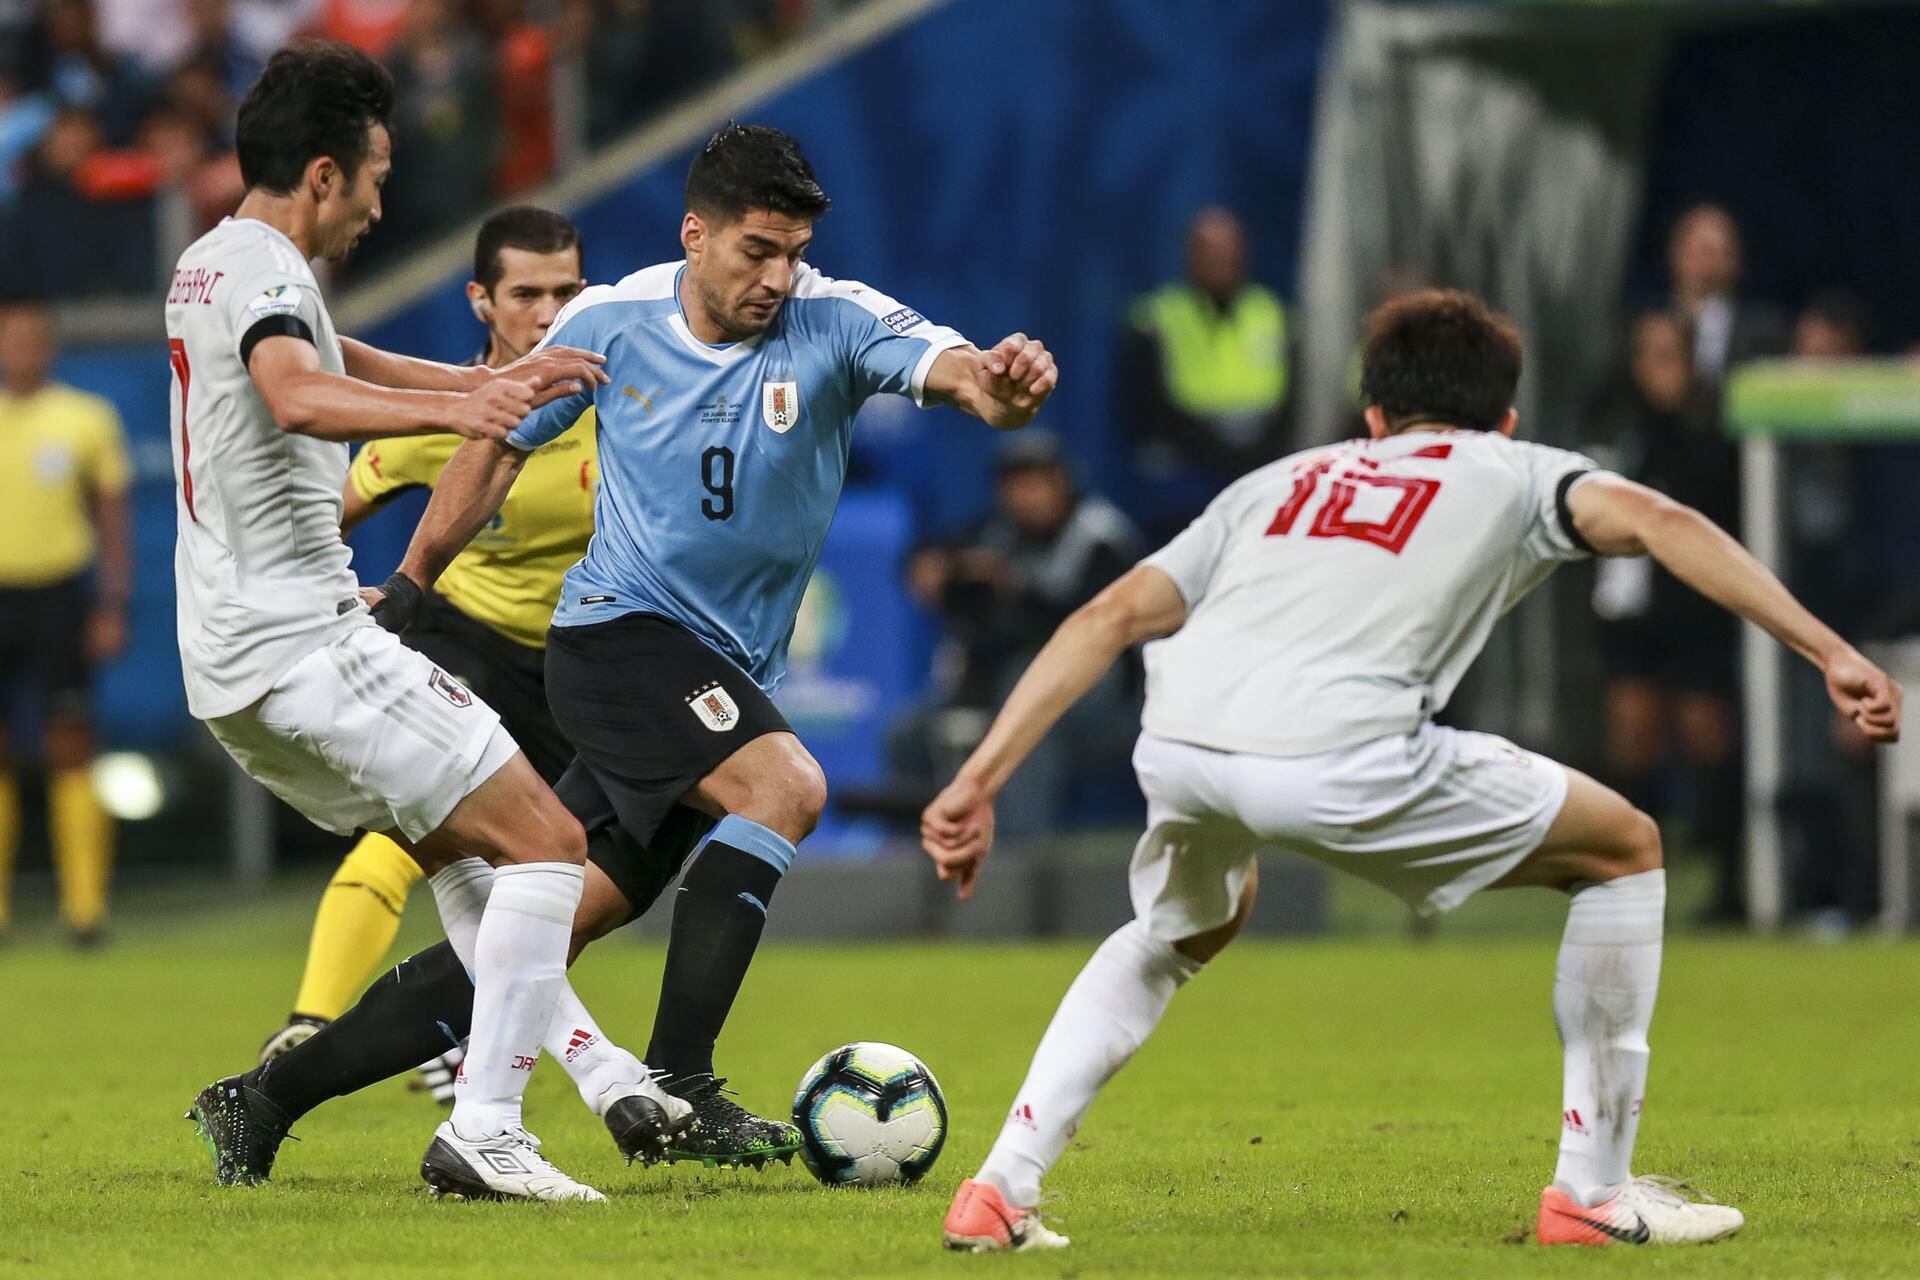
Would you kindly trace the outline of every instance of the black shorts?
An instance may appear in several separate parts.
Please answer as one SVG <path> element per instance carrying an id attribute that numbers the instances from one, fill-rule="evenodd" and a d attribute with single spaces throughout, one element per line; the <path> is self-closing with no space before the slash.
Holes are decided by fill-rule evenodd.
<path id="1" fill-rule="evenodd" d="M 427 592 L 413 623 L 403 634 L 401 640 L 469 687 L 500 716 L 502 724 L 544 780 L 554 784 L 574 757 L 574 750 L 558 726 L 547 704 L 545 688 L 545 659 L 543 651 L 517 643 L 467 615 L 435 593 Z"/>
<path id="2" fill-rule="evenodd" d="M 566 774 L 555 790 L 579 817 L 582 809 L 601 815 L 597 824 L 580 819 L 590 830 L 587 859 L 605 873 L 629 903 L 628 921 L 645 913 L 680 870 L 699 843 L 717 824 L 717 819 L 684 805 L 674 807 L 659 825 L 652 840 L 642 843 L 615 822 L 605 797 L 589 774 L 583 770 Z"/>
<path id="3" fill-rule="evenodd" d="M 547 694 L 555 719 L 579 756 L 555 790 L 589 831 L 614 820 L 642 845 L 650 845 L 686 792 L 741 748 L 764 734 L 791 731 L 783 715 L 742 668 L 676 622 L 656 615 L 635 613 L 597 624 L 553 628 L 549 634 L 546 672 Z"/>
<path id="4" fill-rule="evenodd" d="M 85 718 L 90 704 L 91 667 L 86 654 L 86 626 L 92 603 L 89 580 L 84 574 L 42 587 L 0 589 L 0 727 L 18 688 L 24 685 L 37 689 L 48 718 Z"/>

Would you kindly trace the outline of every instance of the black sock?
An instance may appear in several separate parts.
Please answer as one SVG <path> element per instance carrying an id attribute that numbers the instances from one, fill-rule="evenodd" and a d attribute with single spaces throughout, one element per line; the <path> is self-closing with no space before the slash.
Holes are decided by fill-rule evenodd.
<path id="1" fill-rule="evenodd" d="M 709 842 L 685 876 L 676 897 L 666 963 L 652 1037 L 645 1059 L 649 1066 L 679 1077 L 713 1072 L 713 1048 L 751 962 L 763 930 L 768 906 L 783 870 L 762 857 L 716 839 Z"/>
<path id="2" fill-rule="evenodd" d="M 450 943 L 443 942 L 405 960 L 375 982 L 352 1008 L 308 1039 L 256 1071 L 250 1083 L 288 1115 L 291 1122 L 323 1102 L 402 1073 L 459 1044 L 470 1031 L 473 987 Z"/>

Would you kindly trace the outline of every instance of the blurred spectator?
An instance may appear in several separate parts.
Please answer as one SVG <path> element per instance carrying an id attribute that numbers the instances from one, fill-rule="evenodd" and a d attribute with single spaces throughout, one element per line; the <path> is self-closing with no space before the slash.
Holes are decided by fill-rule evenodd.
<path id="1" fill-rule="evenodd" d="M 497 51 L 495 72 L 503 138 L 494 184 L 497 194 L 510 195 L 532 188 L 552 172 L 556 154 L 553 72 L 554 42 L 547 28 L 528 19 L 526 0 L 481 0 L 478 7 L 481 30 Z"/>
<path id="2" fill-rule="evenodd" d="M 1817 672 L 1788 668 L 1787 784 L 1781 803 L 1792 910 L 1822 934 L 1839 935 L 1877 913 L 1878 883 L 1874 750 L 1851 722 L 1833 713 Z M 1883 595 L 1874 565 L 1874 548 L 1859 507 L 1860 495 L 1872 491 L 1866 472 L 1873 464 L 1871 447 L 1816 443 L 1787 445 L 1786 489 L 1789 543 L 1789 578 L 1801 598 L 1826 622 L 1845 633 L 1877 629 L 1869 619 Z M 1829 291 L 1820 295 L 1794 319 L 1791 355 L 1806 360 L 1852 359 L 1865 355 L 1868 324 L 1863 303 L 1841 291 Z"/>
<path id="3" fill-rule="evenodd" d="M 212 145 L 222 148 L 232 147 L 238 102 L 229 96 L 221 68 L 208 62 L 189 61 L 173 69 L 166 79 L 163 91 L 163 101 L 192 120 Z"/>
<path id="4" fill-rule="evenodd" d="M 234 152 L 217 149 L 198 119 L 169 104 L 161 104 L 143 119 L 136 141 L 139 148 L 155 162 L 159 187 L 182 193 L 187 201 L 187 235 L 199 235 L 234 210 L 245 191 Z"/>
<path id="5" fill-rule="evenodd" d="M 314 34 L 355 45 L 378 59 L 386 58 L 409 24 L 410 0 L 322 0 L 313 21 L 312 30 Z"/>
<path id="6" fill-rule="evenodd" d="M 1713 204 L 1700 204 L 1688 210 L 1676 221 L 1668 247 L 1672 306 L 1691 331 L 1694 377 L 1704 382 L 1719 384 L 1730 364 L 1755 357 L 1784 354 L 1788 344 L 1787 316 L 1776 307 L 1739 297 L 1738 290 L 1743 268 L 1739 226 L 1725 209 Z"/>
<path id="7" fill-rule="evenodd" d="M 481 213 L 498 196 L 520 193 L 545 181 L 580 142 L 608 140 L 732 68 L 739 47 L 765 48 L 841 6 L 792 0 L 0 0 L 0 230 L 39 283 L 56 280 L 68 296 L 143 294 L 160 278 L 160 246 L 230 213 L 240 191 L 232 139 L 237 104 L 273 49 L 298 33 L 346 40 L 389 62 L 400 89 L 395 143 L 405 154 L 385 195 L 383 225 L 354 259 L 360 265 L 399 256 L 431 235 Z M 19 262 L 0 266 L 0 285 L 22 276 Z M 184 191 L 186 203 L 154 196 Z"/>
<path id="8" fill-rule="evenodd" d="M 264 58 L 256 54 L 241 38 L 234 25 L 231 0 L 185 0 L 191 28 L 193 46 L 185 61 L 206 66 L 220 77 L 227 97 L 236 104 L 264 68 Z"/>
<path id="9" fill-rule="evenodd" d="M 1219 490 L 1245 472 L 1277 457 L 1282 447 L 1290 368 L 1287 315 L 1275 293 L 1247 279 L 1247 248 L 1242 223 L 1227 209 L 1209 208 L 1194 216 L 1186 242 L 1186 278 L 1145 295 L 1132 305 L 1119 356 L 1116 409 L 1128 437 L 1142 484 L 1139 509 L 1153 536 L 1169 535 L 1198 513 Z"/>
<path id="10" fill-rule="evenodd" d="M 108 143 L 118 146 L 130 142 L 139 116 L 152 93 L 149 81 L 132 62 L 109 50 L 100 40 L 91 0 L 52 0 L 46 11 L 43 36 L 45 85 L 61 105 L 90 111 L 99 122 Z"/>
<path id="11" fill-rule="evenodd" d="M 907 567 L 908 588 L 917 601 L 940 615 L 946 633 L 937 663 L 938 692 L 931 702 L 905 714 L 889 731 L 888 756 L 896 782 L 932 795 L 983 735 L 995 708 L 1060 622 L 1130 567 L 1141 553 L 1137 533 L 1118 509 L 1100 497 L 1077 492 L 1055 436 L 1030 429 L 1008 439 L 998 463 L 995 512 L 969 536 L 916 550 Z M 1116 670 L 1079 704 L 1002 793 L 998 825 L 1008 835 L 1031 835 L 1058 827 L 1066 817 L 1076 768 L 1124 756 L 1137 732 L 1137 707 L 1124 670 Z"/>
<path id="12" fill-rule="evenodd" d="M 152 174 L 137 156 L 107 150 L 98 119 L 83 109 L 65 108 L 57 114 L 34 153 L 13 206 L 0 228 L 10 252 L 0 266 L 6 290 L 47 293 L 57 284 L 64 295 L 130 294 L 153 288 L 154 224 L 151 203 L 138 197 L 151 189 Z"/>
<path id="13" fill-rule="evenodd" d="M 1605 692 L 1606 748 L 1611 783 L 1637 805 L 1664 820 L 1686 813 L 1693 843 L 1711 857 L 1718 873 L 1709 918 L 1730 923 L 1742 918 L 1744 799 L 1735 697 L 1739 635 L 1733 617 L 1641 557 L 1601 561 L 1593 597 L 1607 673 Z M 1631 330 L 1628 376 L 1600 407 L 1597 434 L 1619 460 L 1618 471 L 1698 509 L 1724 528 L 1739 530 L 1737 448 L 1719 433 L 1716 389 L 1694 378 L 1691 348 L 1683 324 L 1671 314 L 1651 313 L 1640 316 Z"/>
<path id="14" fill-rule="evenodd" d="M 1854 295 L 1833 289 L 1818 295 L 1800 314 L 1794 322 L 1790 353 L 1801 359 L 1845 359 L 1861 357 L 1867 350 L 1867 320 L 1864 306 Z"/>
<path id="15" fill-rule="evenodd" d="M 28 158 L 38 145 L 53 122 L 57 109 L 51 98 L 43 93 L 28 93 L 23 90 L 21 78 L 0 68 L 0 208 L 9 203 L 18 190 Z"/>
<path id="16" fill-rule="evenodd" d="M 698 0 L 568 0 L 568 26 L 583 41 L 587 83 L 587 141 L 597 146 L 619 135 L 638 120 L 728 72 L 735 59 L 726 19 L 718 6 Z"/>
<path id="17" fill-rule="evenodd" d="M 98 942 L 106 911 L 113 831 L 91 788 L 90 669 L 118 654 L 125 641 L 124 611 L 130 586 L 126 456 L 118 416 L 105 400 L 50 381 L 54 347 L 49 309 L 38 301 L 0 304 L 0 930 L 8 924 L 10 887 L 20 828 L 19 792 L 5 734 L 15 691 L 29 689 L 40 712 L 49 785 L 48 813 L 63 918 L 77 944 Z"/>
<path id="18" fill-rule="evenodd" d="M 367 238 L 360 255 L 362 261 L 386 259 L 416 244 L 422 236 L 480 213 L 489 202 L 500 139 L 500 115 L 495 95 L 495 66 L 476 32 L 461 21 L 452 0 L 413 0 L 404 34 L 387 61 L 398 88 L 393 124 L 400 160 L 386 186 L 383 218 L 377 234 Z"/>

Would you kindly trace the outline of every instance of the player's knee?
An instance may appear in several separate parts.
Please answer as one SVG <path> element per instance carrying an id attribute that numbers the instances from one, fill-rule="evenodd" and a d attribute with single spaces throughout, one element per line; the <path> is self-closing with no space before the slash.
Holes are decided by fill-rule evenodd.
<path id="1" fill-rule="evenodd" d="M 1634 809 L 1615 856 L 1612 860 L 1614 876 L 1624 876 L 1660 869 L 1664 860 L 1662 837 L 1657 822 L 1644 811 Z"/>
<path id="2" fill-rule="evenodd" d="M 787 837 L 796 843 L 814 831 L 823 815 L 828 796 L 827 785 L 823 770 L 809 755 L 795 774 L 789 796 L 790 820 L 796 830 Z"/>
<path id="3" fill-rule="evenodd" d="M 827 798 L 827 784 L 821 767 L 805 751 L 798 751 L 786 761 L 777 778 L 755 788 L 750 808 L 758 812 L 741 810 L 740 816 L 749 818 L 774 831 L 795 845 L 815 830 L 824 811 Z"/>
<path id="4" fill-rule="evenodd" d="M 581 865 L 586 861 L 587 839 L 580 822 L 549 794 L 546 803 L 533 806 L 518 825 L 512 839 L 500 842 L 505 861 L 516 863 L 559 862 Z"/>

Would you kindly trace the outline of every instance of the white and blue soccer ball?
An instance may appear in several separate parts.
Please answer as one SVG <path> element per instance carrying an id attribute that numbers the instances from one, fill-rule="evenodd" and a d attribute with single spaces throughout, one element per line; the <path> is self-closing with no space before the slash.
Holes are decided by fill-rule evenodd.
<path id="1" fill-rule="evenodd" d="M 943 1148 L 948 1126 L 948 1112 L 940 1086 L 930 1070 L 913 1055 L 891 1044 L 858 1041 L 835 1050 L 820 1058 L 802 1077 L 793 1104 L 792 1119 L 802 1135 L 802 1160 L 821 1182 L 831 1185 L 878 1185 L 915 1182 L 931 1169 Z"/>

